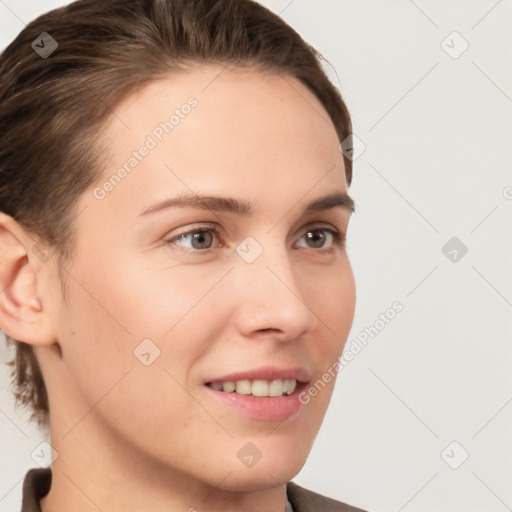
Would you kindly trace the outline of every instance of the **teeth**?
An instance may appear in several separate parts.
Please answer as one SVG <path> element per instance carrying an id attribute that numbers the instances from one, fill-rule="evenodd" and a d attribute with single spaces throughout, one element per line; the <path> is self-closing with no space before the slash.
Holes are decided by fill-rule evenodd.
<path id="1" fill-rule="evenodd" d="M 295 380 L 287 380 L 286 379 L 285 384 L 287 384 L 287 390 L 282 390 L 288 394 L 288 395 L 292 394 L 296 387 L 296 383 L 297 384 Z M 284 388 L 284 385 L 283 386 Z"/>
<path id="2" fill-rule="evenodd" d="M 284 380 L 280 379 L 269 381 L 258 379 L 252 381 L 246 379 L 238 381 L 214 382 L 210 383 L 210 385 L 214 390 L 227 392 L 235 392 L 242 395 L 247 395 L 251 394 L 258 397 L 275 397 L 292 394 L 296 388 L 297 382 L 295 379 L 288 379 Z"/>
<path id="3" fill-rule="evenodd" d="M 255 396 L 269 396 L 269 385 L 268 381 L 262 380 L 254 380 L 252 384 L 252 395 Z"/>
<path id="4" fill-rule="evenodd" d="M 230 381 L 222 383 L 222 387 L 224 392 L 231 392 L 235 391 L 235 383 L 233 382 L 228 382 Z"/>
<path id="5" fill-rule="evenodd" d="M 251 382 L 248 380 L 242 380 L 236 382 L 236 393 L 246 395 L 251 394 Z"/>
<path id="6" fill-rule="evenodd" d="M 275 397 L 276 396 L 281 396 L 283 393 L 283 380 L 279 379 L 271 382 L 270 381 L 269 388 L 269 396 Z"/>

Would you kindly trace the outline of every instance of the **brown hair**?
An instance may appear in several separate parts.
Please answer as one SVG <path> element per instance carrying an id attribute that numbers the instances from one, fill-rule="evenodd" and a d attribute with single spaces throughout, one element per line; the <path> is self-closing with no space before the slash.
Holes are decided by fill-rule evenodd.
<path id="1" fill-rule="evenodd" d="M 102 148 L 98 133 L 123 98 L 149 82 L 197 63 L 217 63 L 289 75 L 299 79 L 314 93 L 329 114 L 341 143 L 351 132 L 350 116 L 339 92 L 331 83 L 322 68 L 323 57 L 279 17 L 253 0 L 79 0 L 67 6 L 51 11 L 28 24 L 0 56 L 0 210 L 14 218 L 27 230 L 55 251 L 60 270 L 63 264 L 70 261 L 74 245 L 73 222 L 77 200 L 82 193 L 95 183 L 102 170 Z M 32 408 L 32 419 L 43 425 L 47 424 L 49 410 L 48 397 L 42 374 L 31 345 L 7 337 L 8 343 L 15 343 L 16 354 L 10 364 L 13 389 L 16 401 Z M 50 55 L 38 54 L 37 49 L 42 47 L 41 34 L 47 32 L 59 45 Z M 347 184 L 351 183 L 352 163 L 344 154 Z"/>

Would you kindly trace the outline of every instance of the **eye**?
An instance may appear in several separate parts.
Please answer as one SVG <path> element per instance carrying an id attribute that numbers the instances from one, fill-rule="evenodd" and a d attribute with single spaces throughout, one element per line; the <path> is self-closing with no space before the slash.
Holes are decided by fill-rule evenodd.
<path id="1" fill-rule="evenodd" d="M 310 228 L 303 234 L 300 240 L 304 239 L 306 242 L 306 246 L 302 245 L 302 247 L 317 249 L 327 249 L 331 248 L 335 245 L 339 245 L 342 246 L 345 240 L 345 236 L 334 228 L 319 227 L 317 228 Z M 330 243 L 325 243 L 330 241 Z"/>
<path id="2" fill-rule="evenodd" d="M 207 226 L 197 227 L 166 241 L 166 244 L 182 246 L 188 252 L 205 252 L 212 248 L 214 238 L 219 236 L 219 232 L 215 225 L 205 225 Z"/>
<path id="3" fill-rule="evenodd" d="M 220 232 L 214 224 L 199 226 L 164 241 L 169 245 L 177 246 L 186 252 L 193 254 L 205 254 L 210 252 L 214 247 L 215 237 L 218 241 L 220 237 Z M 343 246 L 346 237 L 336 229 L 329 227 L 314 227 L 306 230 L 298 241 L 305 240 L 306 245 L 297 244 L 298 246 L 313 249 L 331 249 L 336 245 Z"/>

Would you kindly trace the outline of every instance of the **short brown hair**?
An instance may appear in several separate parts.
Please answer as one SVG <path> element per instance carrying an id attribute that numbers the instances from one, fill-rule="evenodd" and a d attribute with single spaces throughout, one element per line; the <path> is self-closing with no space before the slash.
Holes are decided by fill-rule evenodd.
<path id="1" fill-rule="evenodd" d="M 29 232 L 54 249 L 60 266 L 71 260 L 74 244 L 73 220 L 78 197 L 97 181 L 102 171 L 101 142 L 96 135 L 122 99 L 147 83 L 198 63 L 214 63 L 290 75 L 301 80 L 316 96 L 329 114 L 341 143 L 351 134 L 350 115 L 339 92 L 329 80 L 322 68 L 323 57 L 277 15 L 252 0 L 79 0 L 67 6 L 51 11 L 28 24 L 0 56 L 0 210 L 14 218 Z M 32 416 L 40 425 L 47 424 L 49 411 L 48 397 L 42 374 L 31 344 L 7 338 L 16 348 L 15 358 L 9 362 L 15 400 L 31 408 Z M 40 57 L 32 45 L 44 31 L 57 41 L 58 47 L 46 58 Z M 351 183 L 352 163 L 344 156 L 347 184 Z"/>

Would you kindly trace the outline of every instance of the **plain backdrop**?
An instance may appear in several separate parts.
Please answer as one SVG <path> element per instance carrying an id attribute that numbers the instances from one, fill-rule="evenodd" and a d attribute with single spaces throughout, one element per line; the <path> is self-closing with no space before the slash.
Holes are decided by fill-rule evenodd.
<path id="1" fill-rule="evenodd" d="M 307 463 L 294 481 L 315 491 L 372 511 L 472 511 L 499 512 L 512 509 L 512 388 L 511 384 L 512 348 L 512 175 L 511 171 L 512 113 L 512 1 L 506 0 L 455 1 L 437 0 L 264 0 L 264 4 L 284 18 L 333 65 L 326 68 L 350 107 L 357 142 L 351 191 L 357 206 L 348 235 L 348 247 L 357 283 L 356 315 L 347 346 L 359 335 L 371 332 L 367 343 L 341 371 L 331 405 Z M 19 511 L 23 476 L 29 468 L 36 466 L 30 454 L 46 435 L 27 423 L 25 414 L 15 410 L 8 388 L 8 372 L 2 363 L 0 410 L 0 511 Z M 0 0 L 0 47 L 4 48 L 29 20 L 52 8 L 67 3 L 55 0 Z M 376 321 L 397 300 L 404 309 L 382 328 Z M 9 357 L 2 341 L 1 363 Z"/>

